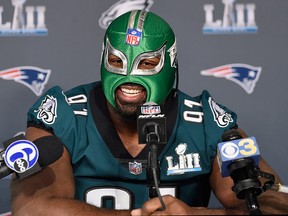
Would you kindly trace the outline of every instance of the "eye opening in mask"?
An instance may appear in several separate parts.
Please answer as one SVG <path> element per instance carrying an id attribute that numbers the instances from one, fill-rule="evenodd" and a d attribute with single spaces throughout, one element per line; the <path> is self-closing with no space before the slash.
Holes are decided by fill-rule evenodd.
<path id="1" fill-rule="evenodd" d="M 124 75 L 127 75 L 127 59 L 125 55 L 120 51 L 114 48 L 111 44 L 107 36 L 106 43 L 106 47 L 104 53 L 104 66 L 106 69 L 107 70 L 113 73 Z"/>
<path id="2" fill-rule="evenodd" d="M 108 62 L 110 66 L 111 64 L 111 66 L 116 68 L 123 69 L 123 62 L 121 58 L 111 53 L 109 53 L 108 56 Z"/>
<path id="3" fill-rule="evenodd" d="M 151 57 L 144 59 L 143 59 L 139 62 L 138 67 L 137 69 L 148 70 L 153 69 L 159 64 L 161 56 L 157 56 L 155 57 Z"/>
<path id="4" fill-rule="evenodd" d="M 165 59 L 165 55 L 166 45 L 163 45 L 160 49 L 152 52 L 146 52 L 139 55 L 135 58 L 132 68 L 131 73 L 131 75 L 154 75 L 159 73 L 162 68 L 164 64 Z"/>

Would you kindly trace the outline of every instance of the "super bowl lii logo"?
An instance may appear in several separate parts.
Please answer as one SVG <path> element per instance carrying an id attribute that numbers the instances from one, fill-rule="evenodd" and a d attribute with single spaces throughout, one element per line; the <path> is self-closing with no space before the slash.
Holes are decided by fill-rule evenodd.
<path id="1" fill-rule="evenodd" d="M 255 11 L 256 7 L 254 3 L 242 4 L 239 3 L 234 5 L 235 0 L 222 0 L 223 5 L 224 3 L 224 8 L 222 20 L 220 19 L 214 20 L 213 14 L 215 7 L 213 4 L 205 4 L 203 8 L 205 12 L 205 21 L 204 25 L 202 29 L 204 34 L 217 34 L 240 33 L 257 33 L 258 28 L 255 21 Z"/>
<path id="2" fill-rule="evenodd" d="M 14 7 L 13 16 L 11 16 L 11 21 L 2 20 L 4 16 L 2 16 L 5 12 L 3 6 L 0 6 L 0 36 L 38 36 L 47 35 L 48 31 L 46 27 L 45 20 L 45 16 L 46 6 L 24 6 L 27 0 L 11 0 L 12 7 Z"/>

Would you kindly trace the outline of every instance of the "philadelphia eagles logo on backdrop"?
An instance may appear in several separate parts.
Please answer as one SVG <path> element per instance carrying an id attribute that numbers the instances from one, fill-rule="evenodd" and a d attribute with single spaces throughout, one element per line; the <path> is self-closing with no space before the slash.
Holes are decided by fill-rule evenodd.
<path id="1" fill-rule="evenodd" d="M 132 10 L 144 10 L 149 11 L 151 7 L 154 2 L 154 0 L 120 0 L 111 6 L 109 9 L 102 13 L 102 15 L 99 20 L 99 26 L 104 29 L 106 29 L 112 20 L 125 13 Z"/>

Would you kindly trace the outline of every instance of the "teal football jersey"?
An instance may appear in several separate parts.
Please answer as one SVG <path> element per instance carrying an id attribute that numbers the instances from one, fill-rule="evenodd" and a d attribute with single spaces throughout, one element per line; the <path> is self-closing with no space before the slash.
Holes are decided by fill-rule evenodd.
<path id="1" fill-rule="evenodd" d="M 40 127 L 53 133 L 62 140 L 70 155 L 75 178 L 76 190 L 75 198 L 99 207 L 119 209 L 131 209 L 138 208 L 149 199 L 146 174 L 146 170 L 149 148 L 148 144 L 137 157 L 132 157 L 122 143 L 110 119 L 106 105 L 105 97 L 102 90 L 100 81 L 79 86 L 65 92 L 58 86 L 53 87 L 40 97 L 28 112 L 28 125 Z M 215 102 L 209 93 L 205 89 L 200 96 L 191 97 L 178 90 L 177 97 L 170 95 L 165 105 L 165 110 L 167 129 L 167 143 L 159 145 L 158 156 L 160 167 L 160 191 L 162 195 L 169 194 L 177 197 L 191 206 L 208 206 L 211 190 L 209 184 L 209 178 L 213 162 L 216 155 L 217 146 L 224 131 L 236 125 L 237 115 L 226 107 Z"/>

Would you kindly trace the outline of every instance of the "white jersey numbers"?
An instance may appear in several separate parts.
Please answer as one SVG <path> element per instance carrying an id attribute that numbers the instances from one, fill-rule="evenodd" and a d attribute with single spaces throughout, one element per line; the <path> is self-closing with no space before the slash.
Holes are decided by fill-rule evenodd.
<path id="1" fill-rule="evenodd" d="M 183 116 L 183 117 L 186 121 L 195 122 L 199 123 L 203 121 L 203 112 L 198 111 L 194 111 L 190 110 L 192 111 L 184 111 Z M 184 105 L 187 106 L 192 109 L 196 106 L 201 107 L 203 106 L 200 103 L 193 101 L 185 99 L 184 101 Z"/>
<path id="2" fill-rule="evenodd" d="M 131 195 L 129 191 L 119 188 L 94 188 L 86 193 L 86 202 L 92 205 L 99 207 L 105 207 L 105 201 L 110 200 L 108 199 L 112 200 L 113 204 L 115 210 L 122 210 L 126 209 L 127 210 L 131 208 Z"/>
<path id="3" fill-rule="evenodd" d="M 125 188 L 116 188 L 112 187 L 110 188 L 94 188 L 87 191 L 86 196 L 86 202 L 97 207 L 107 207 L 106 202 L 112 202 L 113 208 L 113 209 L 118 210 L 128 210 L 132 208 L 132 195 L 129 191 L 124 189 Z M 161 195 L 165 195 L 169 194 L 173 196 L 177 195 L 176 194 L 176 188 L 174 187 L 169 187 L 165 188 L 159 188 Z M 148 190 L 147 193 L 148 195 Z"/>
<path id="4" fill-rule="evenodd" d="M 69 104 L 85 104 L 87 103 L 87 99 L 86 95 L 82 94 L 78 95 L 77 95 L 70 97 L 67 99 Z M 87 109 L 83 108 L 82 108 L 82 110 L 74 110 L 75 115 L 80 115 L 87 116 Z"/>

